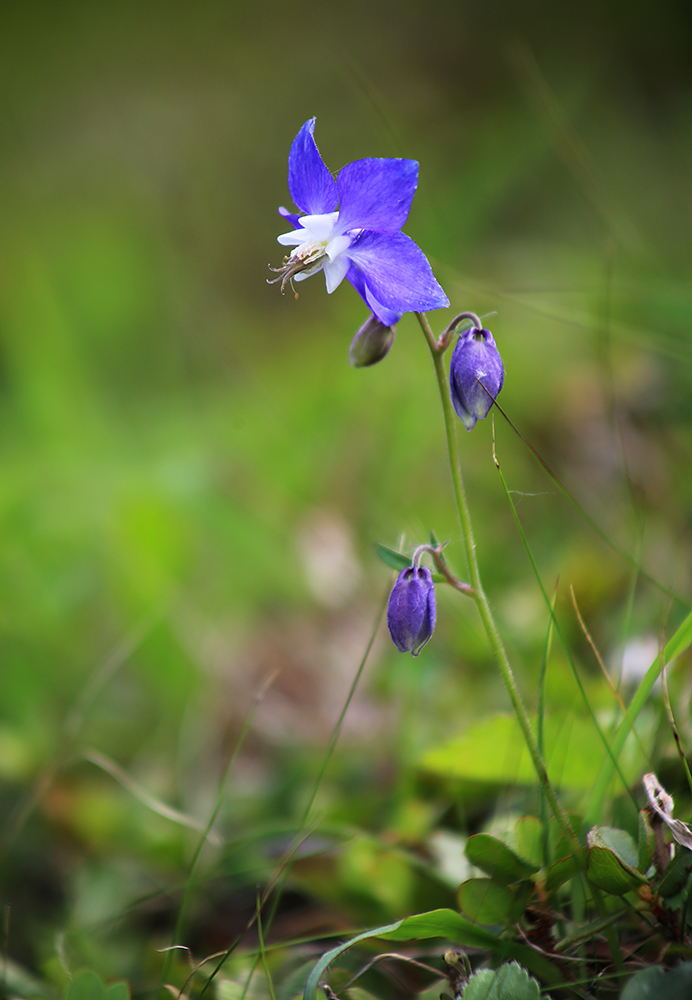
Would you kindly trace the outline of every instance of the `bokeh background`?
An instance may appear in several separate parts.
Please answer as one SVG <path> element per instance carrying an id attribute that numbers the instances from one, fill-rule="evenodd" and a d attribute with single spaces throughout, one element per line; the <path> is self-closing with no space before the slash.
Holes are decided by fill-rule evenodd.
<path id="1" fill-rule="evenodd" d="M 569 585 L 605 662 L 615 674 L 646 668 L 690 601 L 692 501 L 692 197 L 692 16 L 685 2 L 348 2 L 25 2 L 5 5 L 0 40 L 0 645 L 3 951 L 58 989 L 80 965 L 132 979 L 136 993 L 156 985 L 197 833 L 154 810 L 147 794 L 204 823 L 213 805 L 222 769 L 254 711 L 231 774 L 216 830 L 222 843 L 205 850 L 183 937 L 198 958 L 226 945 L 243 926 L 305 811 L 335 724 L 393 578 L 374 553 L 375 541 L 410 551 L 434 530 L 459 576 L 465 573 L 431 365 L 413 316 L 405 316 L 386 362 L 365 371 L 348 367 L 348 347 L 368 311 L 349 285 L 327 297 L 321 276 L 301 285 L 298 302 L 265 281 L 281 257 L 279 205 L 290 205 L 285 164 L 293 136 L 315 114 L 320 152 L 332 170 L 366 155 L 418 158 L 421 179 L 406 231 L 424 248 L 455 309 L 487 313 L 507 370 L 501 402 L 517 425 L 609 537 L 678 598 L 650 584 L 597 536 L 501 418 L 495 420 L 497 453 L 544 581 L 556 605 L 590 698 L 607 721 L 614 704 L 572 609 Z M 382 624 L 315 803 L 322 839 L 292 870 L 273 927 L 276 937 L 309 937 L 453 902 L 464 834 L 515 801 L 511 783 L 529 775 L 515 748 L 472 729 L 508 706 L 472 606 L 441 591 L 437 632 L 418 660 L 396 653 Z M 493 464 L 490 420 L 458 436 L 484 579 L 530 708 L 534 706 L 549 619 Z M 600 760 L 567 662 L 555 642 L 548 665 L 548 699 L 564 761 Z M 670 677 L 683 737 L 689 735 L 687 663 Z M 648 725 L 665 769 L 670 752 L 656 701 Z M 565 792 L 578 808 L 595 773 L 584 765 Z M 430 754 L 453 737 L 462 739 L 453 763 Z M 439 331 L 453 313 L 430 316 Z"/>

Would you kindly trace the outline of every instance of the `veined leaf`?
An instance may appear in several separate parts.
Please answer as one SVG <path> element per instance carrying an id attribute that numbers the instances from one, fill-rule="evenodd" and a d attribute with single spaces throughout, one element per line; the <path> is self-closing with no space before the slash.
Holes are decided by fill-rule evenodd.
<path id="1" fill-rule="evenodd" d="M 460 908 L 465 916 L 474 922 L 490 926 L 501 924 L 507 926 L 516 919 L 515 908 L 515 895 L 507 885 L 489 878 L 472 878 L 462 883 L 458 892 L 458 900 Z"/>
<path id="2" fill-rule="evenodd" d="M 529 862 L 521 858 L 500 840 L 486 833 L 479 833 L 468 838 L 465 849 L 466 856 L 470 862 L 498 881 L 507 884 L 528 878 L 538 870 L 540 866 Z"/>
<path id="3" fill-rule="evenodd" d="M 562 975 L 550 960 L 530 947 L 504 939 L 473 923 L 455 911 L 448 909 L 440 909 L 405 918 L 394 923 L 376 928 L 357 935 L 349 941 L 330 950 L 319 959 L 308 978 L 304 993 L 304 1000 L 317 1000 L 316 993 L 319 984 L 324 981 L 326 970 L 341 954 L 362 941 L 374 938 L 399 941 L 439 937 L 461 945 L 488 949 L 501 959 L 516 959 L 550 985 L 555 986 L 562 982 Z"/>
<path id="4" fill-rule="evenodd" d="M 580 870 L 584 870 L 587 860 L 589 850 L 585 847 L 574 855 L 570 855 L 557 860 L 548 870 L 545 882 L 545 888 L 546 892 L 552 892 L 560 886 L 575 876 Z"/>
<path id="5" fill-rule="evenodd" d="M 594 846 L 589 848 L 587 876 L 597 887 L 610 894 L 620 896 L 639 887 L 642 883 L 647 884 L 647 879 L 634 869 L 624 865 L 618 858 L 614 852 L 607 848 Z"/>
<path id="6" fill-rule="evenodd" d="M 464 1000 L 540 1000 L 540 986 L 538 982 L 528 975 L 527 971 L 515 962 L 502 965 L 497 970 L 483 969 L 471 977 L 463 993 Z"/>

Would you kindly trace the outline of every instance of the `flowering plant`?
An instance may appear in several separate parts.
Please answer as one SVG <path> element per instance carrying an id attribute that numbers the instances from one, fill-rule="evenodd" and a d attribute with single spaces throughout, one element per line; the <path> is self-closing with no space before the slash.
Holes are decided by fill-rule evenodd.
<path id="1" fill-rule="evenodd" d="M 320 271 L 324 271 L 328 293 L 332 293 L 345 278 L 355 287 L 382 325 L 390 328 L 405 313 L 448 307 L 449 300 L 436 279 L 424 254 L 411 238 L 402 233 L 418 182 L 418 162 L 408 159 L 367 158 L 347 164 L 334 179 L 322 160 L 313 136 L 316 121 L 313 117 L 304 124 L 292 144 L 289 156 L 288 184 L 292 199 L 303 215 L 293 214 L 282 206 L 278 212 L 294 226 L 293 230 L 278 237 L 279 244 L 295 247 L 276 271 L 283 291 L 287 282 L 303 280 Z"/>
<path id="2" fill-rule="evenodd" d="M 673 816 L 673 801 L 652 772 L 643 778 L 650 805 L 630 824 L 639 836 L 636 844 L 628 831 L 598 824 L 613 775 L 624 778 L 617 759 L 663 665 L 692 643 L 692 611 L 688 614 L 647 673 L 628 709 L 617 694 L 624 716 L 609 742 L 590 706 L 591 721 L 607 751 L 582 821 L 568 815 L 546 768 L 544 667 L 535 728 L 522 698 L 489 601 L 483 588 L 457 445 L 457 416 L 469 431 L 489 414 L 504 383 L 504 367 L 493 336 L 475 313 L 461 312 L 436 338 L 423 311 L 449 305 L 422 251 L 402 231 L 417 184 L 418 164 L 409 159 L 366 159 L 347 164 L 334 180 L 321 159 L 313 138 L 314 119 L 308 120 L 292 144 L 289 160 L 289 188 L 301 215 L 279 209 L 294 229 L 278 238 L 281 244 L 293 248 L 277 271 L 282 288 L 322 270 L 330 293 L 347 277 L 373 311 L 351 344 L 351 363 L 358 367 L 374 364 L 387 354 L 394 338 L 394 325 L 405 312 L 415 312 L 430 352 L 441 401 L 450 471 L 469 583 L 454 577 L 433 534 L 410 555 L 378 545 L 378 555 L 398 574 L 387 604 L 387 623 L 397 650 L 417 656 L 432 636 L 436 623 L 435 583 L 446 583 L 474 602 L 510 700 L 540 788 L 540 816 L 519 817 L 508 841 L 484 832 L 467 838 L 465 856 L 485 877 L 466 878 L 455 897 L 459 910 L 441 909 L 411 916 L 359 935 L 322 956 L 308 978 L 303 998 L 316 1000 L 318 985 L 330 999 L 336 996 L 324 982 L 325 971 L 349 947 L 369 937 L 389 937 L 393 940 L 439 937 L 492 952 L 497 961 L 511 956 L 521 960 L 470 976 L 470 965 L 456 950 L 444 954 L 450 991 L 455 998 L 494 996 L 499 1000 L 532 1000 L 540 995 L 540 984 L 528 976 L 527 968 L 551 988 L 572 991 L 572 975 L 561 953 L 606 933 L 614 979 L 622 979 L 625 970 L 623 952 L 613 930 L 614 919 L 628 918 L 625 940 L 632 954 L 655 933 L 659 938 L 656 955 L 667 942 L 692 959 L 692 828 Z M 666 979 L 676 996 L 692 996 L 692 963 L 687 962 Z M 651 984 L 663 978 L 662 968 L 641 972 L 623 998 L 643 997 Z M 551 622 L 578 681 L 578 676 L 549 598 L 536 571 Z M 605 968 L 570 955 L 570 962 L 584 962 L 585 983 L 605 979 Z M 348 696 L 331 748 L 367 658 L 366 651 Z M 557 921 L 554 914 L 568 897 L 568 882 L 579 887 Z M 493 448 L 493 459 L 515 518 L 516 511 Z M 599 917 L 574 931 L 570 924 L 583 919 L 588 910 Z M 665 831 L 674 838 L 678 851 L 672 859 Z M 420 564 L 426 552 L 434 564 L 435 573 Z M 448 371 L 443 356 L 454 343 Z M 456 760 L 456 743 L 443 750 Z M 606 995 L 577 991 L 576 996 Z"/>

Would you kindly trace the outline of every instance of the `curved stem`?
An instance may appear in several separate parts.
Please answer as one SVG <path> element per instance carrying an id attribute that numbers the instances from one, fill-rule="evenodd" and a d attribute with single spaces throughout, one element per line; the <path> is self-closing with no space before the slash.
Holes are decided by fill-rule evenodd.
<path id="1" fill-rule="evenodd" d="M 481 582 L 470 515 L 462 478 L 457 449 L 455 416 L 443 359 L 443 349 L 437 343 L 424 313 L 415 313 L 425 337 L 432 357 L 442 406 L 448 455 L 454 495 L 460 523 L 470 582 L 473 589 L 470 595 L 475 602 L 520 726 L 530 757 L 546 798 L 563 834 L 575 850 L 579 848 L 579 843 L 547 774 L 547 770 L 520 694 L 506 653 Z"/>

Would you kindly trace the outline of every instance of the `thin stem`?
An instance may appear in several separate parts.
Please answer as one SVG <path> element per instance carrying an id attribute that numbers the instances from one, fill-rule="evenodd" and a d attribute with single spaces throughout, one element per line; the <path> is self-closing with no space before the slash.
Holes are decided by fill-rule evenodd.
<path id="1" fill-rule="evenodd" d="M 215 803 L 206 825 L 198 842 L 190 864 L 177 917 L 170 948 L 166 952 L 161 976 L 160 995 L 164 994 L 173 955 L 173 949 L 178 943 L 182 935 L 183 925 L 187 907 L 194 883 L 194 878 L 203 847 L 209 836 L 220 811 L 230 774 L 253 723 L 256 711 L 280 671 L 275 670 L 264 682 L 256 695 L 252 706 L 247 714 L 235 745 L 228 759 L 219 782 Z"/>
<path id="2" fill-rule="evenodd" d="M 476 603 L 484 627 L 516 715 L 537 776 L 547 800 L 564 836 L 576 852 L 580 845 L 547 775 L 547 770 L 530 723 L 529 717 L 520 695 L 510 664 L 482 586 L 476 554 L 472 525 L 458 458 L 454 412 L 442 354 L 444 347 L 439 348 L 426 317 L 422 312 L 416 314 L 431 354 L 441 400 L 449 462 L 454 495 L 460 523 L 469 577 L 474 592 L 470 595 Z"/>

